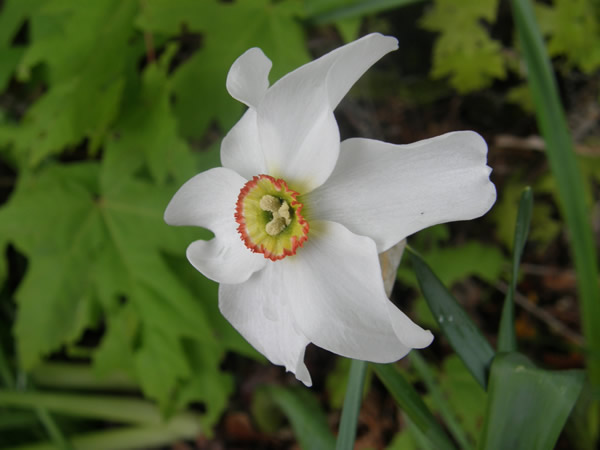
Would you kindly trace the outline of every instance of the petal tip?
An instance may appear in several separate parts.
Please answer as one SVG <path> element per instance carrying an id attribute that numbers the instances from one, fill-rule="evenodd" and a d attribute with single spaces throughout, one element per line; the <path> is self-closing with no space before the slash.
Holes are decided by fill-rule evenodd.
<path id="1" fill-rule="evenodd" d="M 226 88 L 230 95 L 234 98 L 250 107 L 256 107 L 269 86 L 268 76 L 272 66 L 271 60 L 265 55 L 259 47 L 254 47 L 249 49 L 237 58 L 232 65 L 228 73 L 226 80 Z"/>
<path id="2" fill-rule="evenodd" d="M 415 336 L 415 340 L 411 343 L 411 347 L 415 349 L 420 349 L 428 347 L 432 343 L 434 339 L 433 333 L 429 330 L 422 330 L 419 336 Z"/>

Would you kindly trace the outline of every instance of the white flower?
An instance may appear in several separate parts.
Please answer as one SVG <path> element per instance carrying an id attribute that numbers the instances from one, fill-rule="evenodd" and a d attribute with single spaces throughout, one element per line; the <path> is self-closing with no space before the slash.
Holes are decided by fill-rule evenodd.
<path id="1" fill-rule="evenodd" d="M 382 56 L 398 47 L 396 39 L 372 33 L 291 72 L 269 87 L 270 60 L 257 47 L 248 50 L 233 63 L 225 83 L 230 94 L 250 108 L 221 142 L 221 167 L 198 174 L 183 185 L 173 198 L 165 211 L 165 221 L 172 225 L 191 225 L 209 228 L 216 237 L 191 243 L 187 250 L 188 261 L 205 276 L 220 283 L 218 304 L 222 313 L 242 335 L 274 364 L 282 365 L 308 386 L 312 380 L 304 363 L 305 348 L 309 342 L 335 353 L 351 358 L 385 363 L 399 360 L 413 348 L 423 348 L 432 342 L 432 334 L 415 324 L 386 298 L 377 255 L 420 229 L 436 224 L 479 217 L 492 206 L 497 196 L 486 165 L 487 143 L 476 133 L 467 131 L 450 133 L 408 145 L 395 145 L 362 138 L 348 139 L 341 143 L 333 110 L 359 77 Z"/>

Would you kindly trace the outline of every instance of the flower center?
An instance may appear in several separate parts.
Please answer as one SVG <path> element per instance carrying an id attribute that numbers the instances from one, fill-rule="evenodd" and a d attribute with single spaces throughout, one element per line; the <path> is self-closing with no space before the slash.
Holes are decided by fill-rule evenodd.
<path id="1" fill-rule="evenodd" d="M 304 206 L 297 199 L 298 193 L 290 189 L 284 181 L 267 175 L 258 175 L 244 185 L 239 194 L 236 206 L 235 218 L 238 225 L 238 231 L 244 243 L 251 251 L 264 254 L 264 257 L 276 261 L 295 254 L 298 247 L 301 247 L 308 237 L 309 225 L 300 212 Z"/>
<path id="2" fill-rule="evenodd" d="M 271 236 L 275 236 L 281 233 L 291 222 L 290 208 L 288 203 L 268 194 L 261 198 L 259 205 L 263 211 L 269 211 L 272 215 L 272 220 L 266 224 L 265 231 Z"/>

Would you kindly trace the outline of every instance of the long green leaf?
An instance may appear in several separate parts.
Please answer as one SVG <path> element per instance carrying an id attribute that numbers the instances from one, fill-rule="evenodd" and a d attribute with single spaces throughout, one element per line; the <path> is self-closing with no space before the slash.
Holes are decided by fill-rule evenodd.
<path id="1" fill-rule="evenodd" d="M 588 367 L 591 381 L 596 387 L 600 386 L 600 328 L 596 325 L 600 317 L 600 290 L 594 240 L 589 221 L 589 211 L 585 203 L 585 198 L 581 175 L 578 169 L 569 132 L 559 97 L 557 87 L 546 52 L 541 34 L 537 25 L 530 0 L 511 0 L 515 22 L 527 65 L 529 82 L 535 106 L 538 125 L 545 139 L 549 163 L 557 185 L 560 205 L 570 234 L 578 283 L 581 308 L 581 318 L 589 352 Z"/>
<path id="2" fill-rule="evenodd" d="M 397 8 L 420 2 L 424 0 L 358 0 L 336 8 L 322 12 L 317 13 L 308 19 L 315 25 L 319 25 L 331 23 L 341 20 L 358 17 L 364 15 L 377 13 L 387 9 Z"/>
<path id="3" fill-rule="evenodd" d="M 363 361 L 352 360 L 340 424 L 336 446 L 338 450 L 354 448 L 357 424 L 363 392 L 363 388 L 367 369 L 367 363 Z M 379 257 L 386 296 L 390 297 L 397 277 L 397 272 L 406 244 L 406 240 L 404 240 L 382 253 Z"/>
<path id="4" fill-rule="evenodd" d="M 68 393 L 20 392 L 9 390 L 0 390 L 0 406 L 28 408 L 44 408 L 50 411 L 63 414 L 104 420 L 151 425 L 156 425 L 163 422 L 159 409 L 153 403 L 138 399 L 101 395 L 84 395 Z"/>
<path id="5" fill-rule="evenodd" d="M 407 246 L 415 273 L 424 296 L 434 317 L 447 338 L 450 344 L 473 376 L 485 390 L 487 383 L 487 378 L 489 367 L 494 356 L 494 351 L 490 345 L 460 305 L 432 271 L 423 259 L 411 248 Z"/>
<path id="6" fill-rule="evenodd" d="M 39 422 L 40 422 L 56 448 L 63 450 L 72 450 L 72 446 L 68 440 L 67 440 L 50 413 L 42 407 L 37 405 L 31 408 Z M 10 388 L 14 388 L 14 379 L 6 357 L 0 342 L 0 384 Z"/>
<path id="7" fill-rule="evenodd" d="M 523 192 L 521 196 L 515 229 L 513 247 L 513 253 L 512 270 L 510 283 L 503 307 L 499 330 L 498 345 L 498 351 L 505 352 L 512 352 L 517 350 L 517 346 L 516 335 L 514 325 L 514 297 L 516 290 L 518 271 L 520 263 L 530 227 L 533 204 L 533 197 L 531 188 L 527 187 Z"/>
<path id="8" fill-rule="evenodd" d="M 488 403 L 485 422 L 479 448 L 484 449 L 537 450 L 553 449 L 559 436 L 583 386 L 584 374 L 580 371 L 567 371 L 555 372 L 538 369 L 523 355 L 516 353 L 498 353 L 492 365 L 490 376 Z"/>
<path id="9" fill-rule="evenodd" d="M 415 369 L 425 384 L 432 399 L 433 404 L 439 412 L 450 432 L 462 450 L 470 450 L 473 446 L 450 406 L 426 361 L 416 350 L 409 354 L 409 358 Z"/>
<path id="10" fill-rule="evenodd" d="M 313 397 L 306 390 L 295 390 L 272 386 L 269 386 L 264 389 L 270 396 L 275 404 L 281 409 L 288 418 L 294 430 L 296 436 L 302 448 L 325 450 L 335 448 L 335 439 L 328 427 L 325 415 Z"/>
<path id="11" fill-rule="evenodd" d="M 429 441 L 432 448 L 440 450 L 455 448 L 453 444 L 414 388 L 391 364 L 371 364 L 377 375 L 387 389 L 392 395 L 400 407 L 410 418 L 415 425 Z"/>
<path id="12" fill-rule="evenodd" d="M 85 433 L 73 436 L 72 441 L 76 448 L 88 450 L 127 450 L 135 448 L 156 448 L 169 446 L 176 441 L 186 439 L 192 439 L 202 432 L 198 421 L 176 419 L 166 423 L 152 426 L 128 427 Z M 38 444 L 25 445 L 5 450 L 56 450 L 56 445 L 48 443 L 36 443 Z"/>
<path id="13" fill-rule="evenodd" d="M 346 393 L 343 406 L 338 436 L 336 444 L 336 450 L 341 450 L 354 448 L 354 443 L 356 434 L 357 422 L 361 404 L 364 383 L 367 366 L 366 361 L 352 360 Z"/>

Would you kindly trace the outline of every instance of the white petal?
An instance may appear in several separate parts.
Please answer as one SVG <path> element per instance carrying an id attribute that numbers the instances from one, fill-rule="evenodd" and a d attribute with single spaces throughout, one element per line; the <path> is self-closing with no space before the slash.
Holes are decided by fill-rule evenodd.
<path id="1" fill-rule="evenodd" d="M 243 116 L 224 138 L 221 144 L 221 161 L 222 165 L 237 172 L 248 180 L 256 175 L 268 173 L 266 167 L 258 136 L 257 121 L 256 111 L 250 107 Z"/>
<path id="2" fill-rule="evenodd" d="M 286 179 L 291 185 L 300 187 L 303 192 L 308 192 L 320 185 L 328 178 L 335 165 L 339 150 L 339 134 L 333 114 L 333 110 L 357 79 L 375 62 L 388 52 L 397 48 L 397 40 L 374 33 L 331 52 L 318 59 L 299 68 L 285 76 L 268 89 L 257 109 L 259 135 L 269 174 Z"/>
<path id="3" fill-rule="evenodd" d="M 388 300 L 385 294 L 375 243 L 371 239 L 353 234 L 340 224 L 322 221 L 312 221 L 309 239 L 294 257 L 288 257 L 275 267 L 279 269 L 279 281 L 284 289 L 282 295 L 290 306 L 300 330 L 314 344 L 346 357 L 377 362 L 390 362 L 398 360 L 413 348 L 421 348 L 430 344 L 433 338 L 432 334 L 415 324 Z"/>
<path id="4" fill-rule="evenodd" d="M 311 193 L 303 201 L 310 206 L 308 219 L 315 218 L 334 221 L 343 224 L 354 233 L 370 237 L 376 241 L 378 252 L 383 252 L 401 240 L 419 230 L 436 224 L 479 217 L 488 211 L 497 198 L 495 188 L 489 179 L 490 169 L 486 164 L 487 144 L 476 132 L 465 131 L 451 133 L 408 145 L 396 145 L 365 139 L 351 139 L 344 142 L 338 163 L 327 183 Z"/>
<path id="5" fill-rule="evenodd" d="M 248 279 L 252 273 L 264 267 L 266 261 L 261 255 L 253 253 L 246 248 L 236 230 L 237 226 L 234 216 L 237 197 L 246 180 L 231 170 L 224 168 L 215 168 L 199 174 L 187 181 L 176 193 L 167 207 L 164 217 L 166 222 L 171 225 L 190 225 L 208 228 L 215 234 L 215 238 L 209 241 L 197 241 L 188 246 L 187 255 L 193 266 L 210 279 L 218 282 L 239 283 Z"/>
<path id="6" fill-rule="evenodd" d="M 259 48 L 251 48 L 239 57 L 233 64 L 227 76 L 226 85 L 228 91 L 232 97 L 249 106 L 256 107 L 269 87 L 268 75 L 272 66 L 271 62 Z"/>
<path id="7" fill-rule="evenodd" d="M 298 331 L 286 299 L 280 296 L 281 282 L 276 275 L 276 263 L 269 262 L 264 270 L 256 273 L 245 283 L 235 285 L 221 284 L 219 288 L 219 306 L 222 313 L 243 337 L 274 364 L 285 366 L 286 370 L 293 372 L 299 380 L 309 387 L 312 383 L 310 375 L 304 363 L 304 357 L 305 349 L 309 342 L 307 338 Z"/>
<path id="8" fill-rule="evenodd" d="M 262 269 L 266 264 L 266 259 L 260 254 L 251 252 L 243 243 L 236 231 L 232 230 L 227 234 L 222 232 L 216 237 L 209 241 L 200 240 L 192 243 L 187 248 L 186 255 L 191 264 L 206 277 L 214 281 L 221 283 L 236 284 L 244 282 L 249 279 L 252 274 Z"/>
<path id="9" fill-rule="evenodd" d="M 230 222 L 234 221 L 235 205 L 241 189 L 246 182 L 244 178 L 230 169 L 219 167 L 201 173 L 188 180 L 175 194 L 165 210 L 164 219 L 169 225 L 184 226 L 197 226 L 207 228 L 217 234 L 219 229 Z"/>

